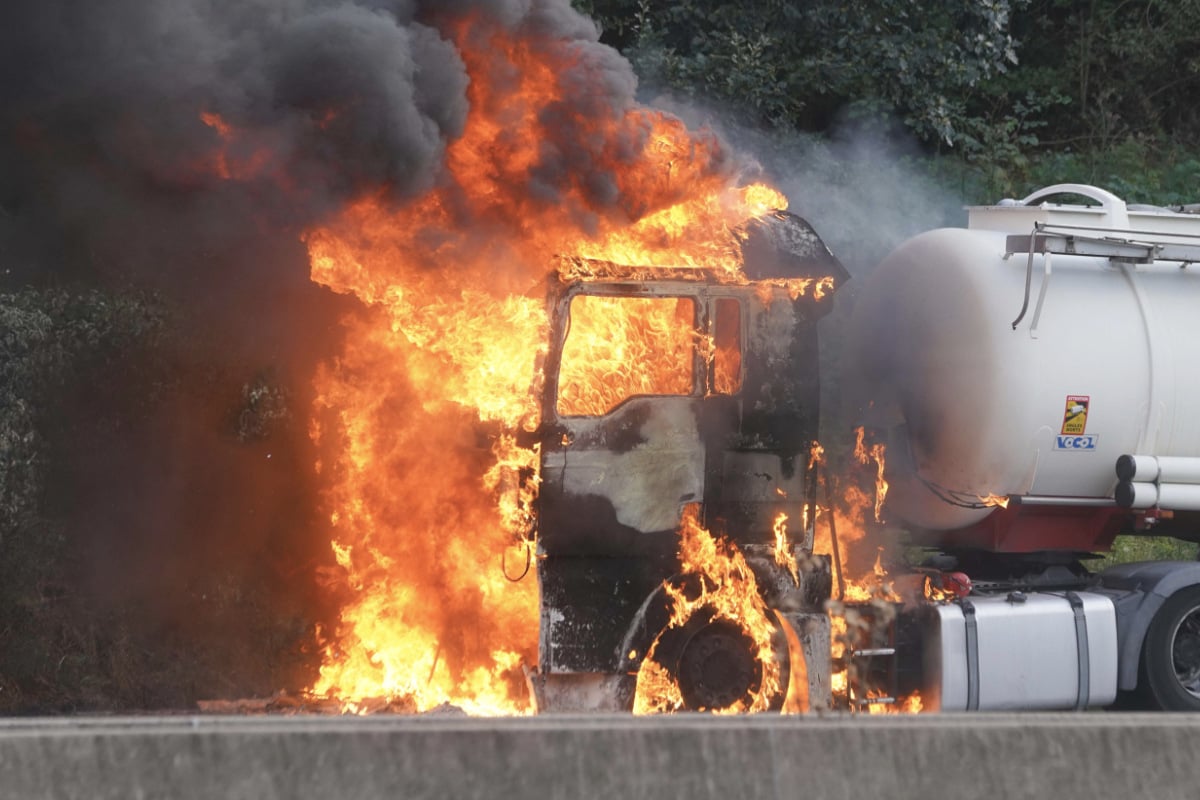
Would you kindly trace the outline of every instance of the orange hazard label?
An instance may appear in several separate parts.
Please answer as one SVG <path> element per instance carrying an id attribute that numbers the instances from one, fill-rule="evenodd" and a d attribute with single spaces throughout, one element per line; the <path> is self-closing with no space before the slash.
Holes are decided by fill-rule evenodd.
<path id="1" fill-rule="evenodd" d="M 1090 402 L 1090 396 L 1069 395 L 1066 399 L 1066 404 L 1061 432 L 1061 434 L 1078 435 L 1085 433 Z"/>

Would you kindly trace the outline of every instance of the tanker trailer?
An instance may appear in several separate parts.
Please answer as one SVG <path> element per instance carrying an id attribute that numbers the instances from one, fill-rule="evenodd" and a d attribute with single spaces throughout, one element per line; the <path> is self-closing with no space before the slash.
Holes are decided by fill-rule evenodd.
<path id="1" fill-rule="evenodd" d="M 920 544 L 941 551 L 937 565 L 967 573 L 974 587 L 955 600 L 910 610 L 896 655 L 940 702 L 942 710 L 1105 706 L 1119 694 L 1165 709 L 1200 710 L 1200 563 L 1164 562 L 1123 565 L 1094 576 L 1082 566 L 1080 557 L 1108 549 L 1117 533 L 1147 532 L 1200 541 L 1200 320 L 1200 274 L 1200 216 L 1179 210 L 1127 205 L 1112 193 L 1091 186 L 1062 183 L 1019 200 L 968 209 L 967 228 L 932 230 L 902 243 L 867 280 L 854 309 L 849 385 L 869 434 L 887 445 L 887 517 Z M 1048 202 L 1061 196 L 1086 199 L 1084 204 Z"/>

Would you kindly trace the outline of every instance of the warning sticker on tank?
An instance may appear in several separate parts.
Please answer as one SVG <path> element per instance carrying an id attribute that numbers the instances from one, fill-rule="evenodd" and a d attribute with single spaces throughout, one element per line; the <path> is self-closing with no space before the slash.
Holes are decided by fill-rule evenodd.
<path id="1" fill-rule="evenodd" d="M 1066 399 L 1066 405 L 1061 433 L 1065 435 L 1079 435 L 1085 432 L 1090 401 L 1090 396 L 1068 395 Z"/>

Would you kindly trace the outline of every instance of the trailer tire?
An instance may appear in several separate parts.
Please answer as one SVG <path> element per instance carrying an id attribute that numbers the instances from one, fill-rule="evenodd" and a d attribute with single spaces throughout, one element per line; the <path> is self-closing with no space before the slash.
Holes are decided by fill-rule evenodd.
<path id="1" fill-rule="evenodd" d="M 1151 622 L 1144 642 L 1139 674 L 1139 689 L 1143 698 L 1151 707 L 1169 711 L 1200 711 L 1200 586 L 1193 586 L 1179 591 L 1166 600 Z"/>

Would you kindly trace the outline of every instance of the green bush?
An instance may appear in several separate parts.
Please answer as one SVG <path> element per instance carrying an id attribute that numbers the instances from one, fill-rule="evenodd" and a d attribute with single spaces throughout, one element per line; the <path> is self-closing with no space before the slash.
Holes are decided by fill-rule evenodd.
<path id="1" fill-rule="evenodd" d="M 1197 557 L 1198 547 L 1197 543 L 1185 542 L 1168 537 L 1157 537 L 1126 535 L 1117 537 L 1111 550 L 1100 559 L 1089 561 L 1088 568 L 1096 572 L 1118 564 L 1143 561 L 1172 560 L 1194 561 Z"/>

